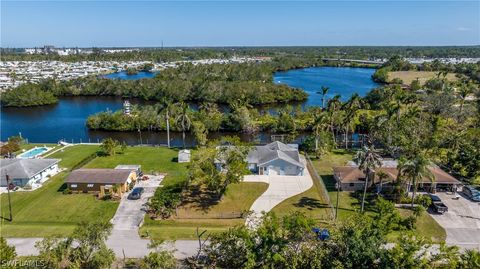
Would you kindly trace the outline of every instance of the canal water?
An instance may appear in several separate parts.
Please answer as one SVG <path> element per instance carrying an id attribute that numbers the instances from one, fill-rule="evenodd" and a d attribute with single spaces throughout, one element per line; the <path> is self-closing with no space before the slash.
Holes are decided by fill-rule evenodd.
<path id="1" fill-rule="evenodd" d="M 85 125 L 87 117 L 92 114 L 108 110 L 114 111 L 122 108 L 123 99 L 113 97 L 67 97 L 60 99 L 58 104 L 43 106 L 23 108 L 2 108 L 0 116 L 0 140 L 5 141 L 8 137 L 20 134 L 30 142 L 45 143 L 55 143 L 62 139 L 68 142 L 97 142 L 107 137 L 111 137 L 130 144 L 146 143 L 151 144 L 167 144 L 166 132 L 116 132 L 94 131 L 88 130 Z M 378 86 L 371 79 L 374 69 L 354 68 L 318 67 L 279 72 L 274 75 L 274 83 L 284 83 L 294 87 L 303 88 L 310 96 L 303 106 L 321 105 L 321 97 L 317 92 L 322 86 L 331 87 L 327 98 L 339 93 L 343 100 L 347 100 L 353 93 L 357 92 L 362 96 L 372 89 Z M 216 138 L 226 135 L 240 135 L 243 140 L 262 143 L 270 142 L 272 133 L 262 133 L 253 135 L 233 133 L 211 133 L 209 138 Z M 175 146 L 182 146 L 182 133 L 171 133 L 171 144 Z M 117 74 L 115 78 L 124 79 L 134 79 L 120 72 L 107 75 Z M 189 133 L 186 140 L 186 145 L 194 145 L 194 139 Z M 298 139 L 301 140 L 306 134 L 299 134 Z M 130 100 L 134 103 L 145 103 L 138 100 Z M 147 74 L 153 77 L 154 73 Z M 144 73 L 141 78 L 146 78 Z"/>
<path id="2" fill-rule="evenodd" d="M 129 75 L 126 71 L 120 71 L 122 72 L 117 72 L 104 75 L 102 77 L 110 79 L 132 80 L 135 80 L 148 78 L 152 78 L 158 73 L 154 72 L 141 71 L 134 74 Z"/>

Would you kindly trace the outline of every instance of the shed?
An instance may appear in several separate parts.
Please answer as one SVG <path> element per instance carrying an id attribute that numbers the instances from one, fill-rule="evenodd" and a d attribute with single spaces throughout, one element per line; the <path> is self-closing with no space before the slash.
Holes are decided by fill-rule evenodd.
<path id="1" fill-rule="evenodd" d="M 178 154 L 178 161 L 179 163 L 183 163 L 190 162 L 191 156 L 191 151 L 187 149 L 182 149 L 184 150 L 180 150 Z"/>

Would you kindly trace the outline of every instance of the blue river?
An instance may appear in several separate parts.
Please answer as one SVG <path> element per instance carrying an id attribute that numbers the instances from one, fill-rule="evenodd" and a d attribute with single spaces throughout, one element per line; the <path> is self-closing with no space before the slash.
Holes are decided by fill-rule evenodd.
<path id="1" fill-rule="evenodd" d="M 279 83 L 286 84 L 292 87 L 304 89 L 309 94 L 309 98 L 304 105 L 309 106 L 321 106 L 322 100 L 322 95 L 316 92 L 321 92 L 321 86 L 330 87 L 329 91 L 326 97 L 327 100 L 338 94 L 340 95 L 343 102 L 349 99 L 353 93 L 357 93 L 362 97 L 371 90 L 379 86 L 379 84 L 375 83 L 371 77 L 375 70 L 370 68 L 331 67 L 313 67 L 309 68 L 298 69 L 275 73 L 273 78 L 275 83 Z"/>
<path id="2" fill-rule="evenodd" d="M 166 144 L 166 132 L 109 132 L 88 130 L 85 125 L 87 117 L 92 114 L 108 110 L 114 111 L 122 108 L 123 99 L 114 97 L 66 97 L 60 99 L 58 104 L 44 106 L 21 108 L 2 108 L 0 115 L 0 140 L 5 141 L 8 137 L 20 134 L 30 142 L 45 143 L 55 143 L 62 139 L 69 142 L 97 142 L 108 136 L 132 144 L 145 143 Z M 343 100 L 347 100 L 353 93 L 357 92 L 362 96 L 372 89 L 379 86 L 370 79 L 375 69 L 355 68 L 318 67 L 278 72 L 273 77 L 275 83 L 284 83 L 294 87 L 303 88 L 309 95 L 309 99 L 302 106 L 321 105 L 321 95 L 317 94 L 322 86 L 331 87 L 327 98 L 331 98 L 336 94 L 340 94 Z M 130 76 L 125 73 L 120 72 L 106 75 L 110 78 L 127 79 L 136 79 L 154 77 L 154 73 L 143 72 Z M 269 142 L 271 134 L 265 133 L 253 135 L 239 134 L 243 140 L 252 141 Z M 182 142 L 180 133 L 172 133 L 172 145 L 181 146 Z M 188 146 L 194 144 L 194 139 L 188 134 L 187 141 Z M 213 138 L 228 134 L 222 133 L 212 133 L 208 136 Z M 130 100 L 134 103 L 141 104 L 147 103 L 140 100 Z"/>
<path id="3" fill-rule="evenodd" d="M 112 79 L 131 80 L 135 80 L 147 78 L 152 78 L 158 73 L 154 72 L 150 72 L 144 71 L 137 72 L 139 73 L 129 75 L 126 71 L 120 71 L 122 72 L 117 72 L 104 75 L 101 77 Z"/>

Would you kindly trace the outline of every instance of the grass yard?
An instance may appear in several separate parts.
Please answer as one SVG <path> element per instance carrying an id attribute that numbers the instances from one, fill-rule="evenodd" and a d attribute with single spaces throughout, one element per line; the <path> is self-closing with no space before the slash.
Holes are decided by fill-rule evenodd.
<path id="1" fill-rule="evenodd" d="M 445 229 L 438 224 L 426 211 L 416 220 L 416 226 L 415 233 L 426 238 L 430 238 L 434 242 L 438 243 L 440 242 L 444 242 L 446 238 L 446 233 Z M 399 211 L 402 216 L 406 217 L 413 214 L 412 210 L 400 208 Z M 391 236 L 395 237 L 400 235 L 398 233 Z"/>
<path id="2" fill-rule="evenodd" d="M 86 168 L 113 168 L 120 164 L 137 164 L 142 166 L 142 171 L 146 174 L 155 172 L 168 174 L 163 182 L 164 185 L 174 184 L 186 180 L 187 171 L 185 163 L 178 163 L 177 160 L 178 151 L 174 149 L 170 149 L 165 147 L 142 147 L 139 146 L 135 147 L 128 147 L 124 153 L 118 153 L 113 156 L 102 156 L 94 159 L 83 167 Z"/>
<path id="3" fill-rule="evenodd" d="M 330 221 L 332 214 L 331 209 L 326 198 L 322 194 L 322 187 L 320 183 L 314 178 L 314 186 L 308 190 L 302 193 L 292 197 L 284 201 L 278 205 L 274 207 L 272 211 L 281 217 L 295 211 L 299 211 L 312 218 L 322 221 Z"/>
<path id="4" fill-rule="evenodd" d="M 140 229 L 140 235 L 144 236 L 148 235 L 152 238 L 162 240 L 196 239 L 197 226 L 200 232 L 207 230 L 206 234 L 211 234 L 220 233 L 226 231 L 231 227 L 244 224 L 244 219 L 188 219 L 166 220 L 151 220 L 150 218 L 146 218 L 144 224 Z"/>
<path id="5" fill-rule="evenodd" d="M 220 201 L 217 200 L 211 201 L 210 196 L 194 195 L 189 196 L 189 200 L 185 201 L 183 205 L 178 208 L 178 218 L 181 219 L 187 218 L 191 219 L 202 218 L 230 218 L 235 215 L 248 211 L 253 203 L 261 194 L 267 190 L 269 184 L 263 183 L 259 183 L 241 182 L 243 183 L 230 184 L 225 192 L 225 193 Z"/>
<path id="6" fill-rule="evenodd" d="M 354 153 L 350 151 L 343 150 L 335 150 L 325 155 L 321 158 L 317 160 L 312 160 L 314 166 L 317 172 L 323 180 L 330 198 L 334 206 L 336 206 L 337 197 L 337 193 L 339 194 L 338 216 L 340 220 L 348 218 L 352 212 L 359 208 L 358 201 L 350 192 L 337 192 L 335 188 L 335 181 L 333 175 L 333 166 L 339 166 L 346 165 L 348 161 L 352 160 Z"/>
<path id="7" fill-rule="evenodd" d="M 64 183 L 66 173 L 62 172 L 53 177 L 49 180 L 40 188 L 34 191 L 28 192 L 16 192 L 11 194 L 12 202 L 13 220 L 11 223 L 5 219 L 9 217 L 8 204 L 8 198 L 6 194 L 0 195 L 2 220 L 1 227 L 1 235 L 5 237 L 43 237 L 53 235 L 59 235 L 64 236 L 72 232 L 78 222 L 85 220 L 108 220 L 112 218 L 118 206 L 118 202 L 104 201 L 98 201 L 93 195 L 83 194 L 78 195 L 74 194 L 70 195 L 65 195 L 59 191 Z"/>
<path id="8" fill-rule="evenodd" d="M 428 80 L 432 78 L 436 78 L 438 73 L 439 72 L 427 71 L 397 71 L 393 72 L 389 72 L 388 75 L 389 82 L 390 81 L 396 78 L 402 79 L 403 83 L 408 84 L 410 85 L 412 81 L 416 80 L 418 78 L 421 85 L 422 85 Z M 454 73 L 448 73 L 446 78 L 450 81 L 455 81 L 458 79 L 455 75 Z"/>
<path id="9" fill-rule="evenodd" d="M 187 239 L 196 239 L 196 230 L 198 226 L 200 231 L 207 230 L 207 234 L 216 233 L 225 231 L 232 227 L 239 225 L 243 225 L 245 221 L 241 216 L 242 213 L 248 211 L 255 200 L 268 188 L 268 184 L 264 183 L 249 183 L 243 182 L 236 184 L 230 184 L 227 189 L 224 195 L 220 201 L 212 201 L 207 197 L 199 195 L 192 195 L 190 200 L 187 200 L 178 210 L 178 216 L 170 220 L 152 220 L 146 215 L 144 224 L 140 230 L 140 235 L 148 235 L 156 239 L 166 240 Z"/>
<path id="10" fill-rule="evenodd" d="M 99 146 L 95 145 L 77 145 L 73 146 L 67 147 L 55 153 L 48 156 L 47 158 L 61 159 L 59 166 L 63 168 L 71 169 L 83 160 L 94 154 L 100 150 Z"/>

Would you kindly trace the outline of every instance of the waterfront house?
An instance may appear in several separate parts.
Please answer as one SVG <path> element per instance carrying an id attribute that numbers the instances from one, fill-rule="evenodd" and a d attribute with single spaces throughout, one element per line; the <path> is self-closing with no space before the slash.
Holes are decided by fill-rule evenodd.
<path id="1" fill-rule="evenodd" d="M 136 170 L 126 169 L 78 169 L 71 172 L 68 176 L 65 181 L 69 189 L 75 192 L 82 192 L 87 193 L 91 192 L 95 193 L 99 193 L 99 196 L 103 196 L 107 193 L 116 193 L 120 195 L 130 190 L 130 184 L 135 183 L 137 179 L 137 175 Z"/>
<path id="2" fill-rule="evenodd" d="M 8 175 L 10 179 L 9 183 L 15 186 L 23 187 L 27 186 L 34 187 L 38 187 L 52 176 L 58 173 L 58 159 L 0 159 L 0 176 L 1 180 L 0 185 L 2 187 L 7 187 L 8 185 L 6 177 Z"/>
<path id="3" fill-rule="evenodd" d="M 286 144 L 276 141 L 266 145 L 258 146 L 253 147 L 248 154 L 246 160 L 248 164 L 248 169 L 253 173 L 261 175 L 278 175 L 303 176 L 305 167 L 304 164 L 300 161 L 300 157 L 297 144 Z M 223 170 L 223 163 L 222 158 L 218 157 L 216 161 L 217 170 Z"/>

